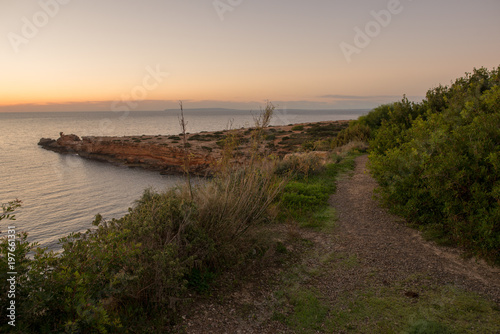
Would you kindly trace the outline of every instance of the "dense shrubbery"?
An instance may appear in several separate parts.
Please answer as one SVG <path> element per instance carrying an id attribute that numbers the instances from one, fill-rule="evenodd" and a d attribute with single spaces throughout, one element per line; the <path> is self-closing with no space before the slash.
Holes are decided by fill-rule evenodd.
<path id="1" fill-rule="evenodd" d="M 372 130 L 370 165 L 372 173 L 379 183 L 381 196 L 394 211 L 451 243 L 460 245 L 474 253 L 500 263 L 500 68 L 490 71 L 482 68 L 457 80 L 449 87 L 440 86 L 429 91 L 425 100 L 420 103 L 411 103 L 406 100 L 387 106 L 382 106 L 360 119 L 359 123 L 369 126 Z"/>
<path id="2" fill-rule="evenodd" d="M 94 222 L 95 228 L 84 233 L 75 233 L 61 240 L 62 253 L 55 254 L 26 241 L 26 234 L 18 235 L 15 252 L 17 277 L 16 294 L 16 328 L 11 327 L 2 320 L 0 329 L 23 333 L 79 333 L 162 332 L 175 320 L 176 308 L 185 300 L 190 289 L 198 291 L 205 290 L 214 274 L 248 258 L 254 257 L 256 247 L 262 247 L 249 237 L 250 232 L 270 219 L 267 208 L 278 205 L 295 219 L 308 218 L 313 211 L 326 206 L 329 194 L 335 190 L 334 178 L 340 171 L 352 166 L 352 159 L 339 164 L 320 164 L 310 157 L 304 161 L 282 162 L 277 167 L 275 163 L 263 162 L 247 168 L 232 169 L 228 168 L 208 181 L 193 188 L 192 195 L 186 186 L 162 193 L 146 191 L 125 217 L 105 222 L 98 214 Z M 6 291 L 8 239 L 1 241 L 0 274 L 2 290 Z M 6 207 L 0 219 L 6 218 L 18 204 Z M 0 304 L 7 305 L 7 294 L 0 294 Z M 288 184 L 290 175 L 294 175 L 294 181 Z"/>
<path id="3" fill-rule="evenodd" d="M 16 327 L 7 326 L 5 316 L 0 325 L 0 330 L 21 333 L 120 333 L 124 332 L 151 333 L 165 332 L 176 318 L 176 310 L 192 292 L 206 290 L 215 275 L 234 265 L 244 263 L 262 251 L 262 247 L 274 247 L 274 244 L 264 244 L 251 236 L 272 218 L 295 219 L 305 226 L 321 226 L 321 219 L 332 218 L 324 213 L 329 195 L 335 190 L 335 176 L 341 171 L 353 166 L 352 159 L 324 165 L 313 154 L 304 154 L 289 161 L 274 162 L 256 157 L 256 162 L 248 167 L 234 169 L 229 166 L 221 166 L 220 172 L 205 182 L 191 188 L 187 185 L 162 193 L 146 191 L 125 217 L 106 221 L 98 214 L 93 224 L 95 228 L 84 233 L 75 233 L 61 240 L 63 252 L 55 254 L 28 242 L 26 234 L 17 235 L 15 254 L 17 275 L 16 294 Z M 0 245 L 0 288 L 7 292 L 8 239 L 3 238 Z M 13 218 L 12 213 L 20 203 L 14 202 L 5 206 L 0 220 Z M 0 294 L 0 304 L 5 306 L 8 301 L 6 294 Z M 280 208 L 270 216 L 268 208 Z"/>
<path id="4" fill-rule="evenodd" d="M 189 293 L 206 290 L 213 276 L 232 266 L 244 263 L 267 247 L 276 247 L 272 244 L 265 244 L 251 236 L 278 214 L 274 208 L 279 207 L 297 219 L 306 216 L 316 208 L 326 205 L 328 196 L 334 189 L 334 177 L 346 164 L 323 165 L 316 155 L 309 154 L 280 162 L 265 157 L 261 149 L 264 138 L 263 128 L 268 124 L 274 108 L 270 103 L 260 117 L 256 119 L 256 129 L 252 135 L 252 159 L 248 166 L 235 168 L 228 163 L 234 144 L 230 134 L 224 146 L 223 156 L 214 176 L 193 187 L 187 177 L 185 185 L 166 192 L 158 193 L 147 190 L 125 217 L 105 222 L 99 214 L 93 223 L 94 228 L 84 233 L 75 233 L 59 240 L 63 251 L 56 254 L 27 241 L 27 234 L 19 234 L 15 243 L 16 295 L 16 328 L 8 325 L 5 316 L 0 323 L 0 330 L 21 333 L 120 333 L 124 332 L 149 333 L 165 332 L 177 316 L 176 309 L 188 299 Z M 8 279 L 9 239 L 3 238 L 0 242 L 0 285 L 1 291 L 8 291 Z M 4 206 L 0 219 L 13 219 L 12 213 L 20 202 L 13 202 Z M 4 309 L 9 301 L 6 294 L 1 293 L 0 304 Z M 292 175 L 295 181 L 288 184 Z"/>
<path id="5" fill-rule="evenodd" d="M 287 174 L 278 175 L 275 171 L 275 162 L 263 158 L 259 148 L 262 142 L 262 130 L 269 122 L 274 107 L 270 103 L 256 121 L 256 130 L 252 137 L 254 150 L 251 164 L 235 169 L 223 158 L 215 176 L 193 187 L 187 178 L 187 185 L 162 193 L 146 191 L 123 218 L 105 221 L 98 214 L 94 222 L 95 228 L 84 233 L 75 233 L 61 240 L 62 253 L 56 254 L 28 243 L 25 234 L 18 235 L 15 252 L 17 278 L 16 291 L 16 327 L 10 327 L 3 318 L 0 323 L 0 330 L 21 333 L 77 333 L 164 332 L 176 315 L 175 309 L 187 298 L 187 289 L 199 290 L 216 273 L 253 256 L 257 240 L 247 237 L 269 219 L 268 209 L 276 200 L 288 180 Z M 4 237 L 0 242 L 0 287 L 3 292 L 8 290 L 7 274 L 9 240 Z M 4 207 L 0 220 L 13 218 L 11 214 L 20 203 L 14 202 Z M 0 304 L 4 310 L 8 302 L 6 293 L 1 293 Z M 227 144 L 228 155 L 232 146 Z"/>
<path id="6" fill-rule="evenodd" d="M 162 193 L 147 191 L 132 209 L 123 218 L 104 221 L 98 215 L 94 223 L 96 228 L 85 233 L 77 233 L 61 240 L 63 251 L 59 256 L 28 244 L 25 236 L 19 236 L 16 251 L 17 289 L 16 298 L 18 322 L 16 328 L 20 333 L 54 333 L 121 332 L 126 328 L 141 332 L 147 332 L 149 328 L 139 327 L 141 322 L 154 326 L 156 332 L 170 322 L 175 314 L 174 310 L 182 299 L 191 279 L 196 280 L 206 272 L 219 271 L 242 260 L 255 246 L 243 234 L 267 219 L 267 209 L 273 202 L 284 186 L 286 179 L 275 174 L 271 166 L 260 165 L 236 170 L 229 170 L 194 188 L 192 199 L 187 188 L 181 188 Z M 7 239 L 3 239 L 1 247 L 0 272 L 2 291 L 6 291 Z M 6 294 L 0 294 L 0 304 L 6 306 Z M 26 256 L 30 250 L 36 252 L 32 258 Z"/>

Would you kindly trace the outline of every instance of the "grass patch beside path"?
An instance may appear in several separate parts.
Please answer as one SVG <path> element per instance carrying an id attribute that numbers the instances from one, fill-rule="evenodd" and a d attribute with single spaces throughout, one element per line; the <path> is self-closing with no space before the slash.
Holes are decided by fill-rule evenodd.
<path id="1" fill-rule="evenodd" d="M 497 306 L 475 294 L 466 292 L 451 286 L 430 286 L 418 294 L 408 293 L 400 285 L 391 287 L 384 287 L 372 288 L 368 286 L 362 289 L 346 294 L 329 309 L 329 316 L 324 320 L 328 331 L 356 333 L 491 333 L 500 333 L 500 314 Z"/>
<path id="2" fill-rule="evenodd" d="M 300 227 L 314 228 L 320 230 L 324 228 L 331 228 L 335 220 L 335 210 L 328 203 L 329 196 L 334 193 L 336 189 L 336 179 L 340 174 L 345 173 L 354 169 L 354 158 L 360 154 L 351 153 L 344 157 L 334 156 L 334 162 L 324 165 L 304 174 L 300 173 L 296 175 L 294 179 L 288 183 L 281 198 L 281 211 L 277 218 L 284 221 L 289 220 L 297 222 Z"/>
<path id="3" fill-rule="evenodd" d="M 500 311 L 497 305 L 474 293 L 467 292 L 452 286 L 427 285 L 425 280 L 419 279 L 411 284 L 414 291 L 408 290 L 407 282 L 398 282 L 391 286 L 374 287 L 368 282 L 362 282 L 361 288 L 341 294 L 339 298 L 331 300 L 315 283 L 323 277 L 346 271 L 359 264 L 354 256 L 340 255 L 340 265 L 322 267 L 322 273 L 318 275 L 317 269 L 300 264 L 289 269 L 283 276 L 283 288 L 276 292 L 277 303 L 273 319 L 281 322 L 296 333 L 402 333 L 414 334 L 419 333 L 458 333 L 500 333 Z M 309 257 L 306 262 L 312 262 Z"/>
<path id="4" fill-rule="evenodd" d="M 280 286 L 275 295 L 276 303 L 272 319 L 279 321 L 297 333 L 310 333 L 325 332 L 329 323 L 330 307 L 321 296 L 321 292 L 306 283 L 320 274 L 324 265 L 329 262 L 331 257 L 339 258 L 349 266 L 357 264 L 357 259 L 341 254 L 327 254 L 322 256 L 316 253 L 313 242 L 307 239 L 303 239 L 303 253 L 302 260 L 305 261 L 309 258 L 315 258 L 320 265 L 311 267 L 298 263 L 282 274 Z M 336 215 L 335 209 L 328 204 L 328 198 L 336 191 L 336 180 L 340 175 L 353 170 L 355 165 L 354 160 L 359 154 L 351 153 L 344 157 L 334 156 L 334 162 L 326 165 L 307 175 L 297 175 L 294 180 L 285 187 L 281 202 L 283 215 L 279 218 L 292 220 L 302 229 L 314 231 L 318 233 L 331 233 L 335 227 Z"/>
<path id="5" fill-rule="evenodd" d="M 357 155 L 349 155 L 337 164 L 327 165 L 319 173 L 305 177 L 296 178 L 290 186 L 285 188 L 284 204 L 288 214 L 298 225 L 302 244 L 300 260 L 281 274 L 281 281 L 276 289 L 273 315 L 272 319 L 279 322 L 295 333 L 406 333 L 410 334 L 425 333 L 500 333 L 500 310 L 496 304 L 474 293 L 464 291 L 453 286 L 435 284 L 423 275 L 416 275 L 385 285 L 377 284 L 376 273 L 364 277 L 356 274 L 363 261 L 357 255 L 346 252 L 326 251 L 327 245 L 318 240 L 327 240 L 334 236 L 335 210 L 328 206 L 327 197 L 335 191 L 335 180 L 342 174 L 348 174 L 354 167 L 354 159 Z M 335 284 L 330 285 L 326 281 L 333 277 L 340 277 L 340 281 L 354 277 L 357 282 L 349 287 L 341 284 L 346 289 L 343 293 Z M 306 201 L 317 203 L 312 207 L 297 205 L 294 201 L 302 197 Z M 332 294 L 332 287 L 338 289 Z"/>

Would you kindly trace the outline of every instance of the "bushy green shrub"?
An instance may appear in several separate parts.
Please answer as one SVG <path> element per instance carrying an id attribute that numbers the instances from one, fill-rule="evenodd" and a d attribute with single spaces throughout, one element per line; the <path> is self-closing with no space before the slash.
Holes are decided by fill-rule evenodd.
<path id="1" fill-rule="evenodd" d="M 61 240 L 63 252 L 57 255 L 27 243 L 25 235 L 20 235 L 17 242 L 18 296 L 16 301 L 20 306 L 17 310 L 17 316 L 23 320 L 16 328 L 20 333 L 41 332 L 121 332 L 123 324 L 137 318 L 148 319 L 149 315 L 156 315 L 164 324 L 172 319 L 172 302 L 182 295 L 186 284 L 184 277 L 192 266 L 195 256 L 190 249 L 197 234 L 188 222 L 187 215 L 190 211 L 191 203 L 185 203 L 172 193 L 158 194 L 146 192 L 136 207 L 121 219 L 106 222 L 97 217 L 95 223 L 98 228 L 82 233 L 75 233 Z M 0 266 L 5 266 L 6 257 L 2 256 Z M 4 239 L 0 248 L 5 252 L 6 247 Z M 26 256 L 30 250 L 34 252 L 33 258 Z"/>
<path id="2" fill-rule="evenodd" d="M 419 104 L 409 104 L 405 100 L 394 105 L 393 110 L 388 112 L 371 142 L 370 169 L 381 186 L 380 195 L 393 210 L 419 225 L 437 229 L 451 241 L 462 246 L 472 252 L 494 261 L 500 262 L 500 77 L 500 68 L 491 71 L 480 69 L 458 80 L 450 87 L 439 87 L 429 91 L 426 100 Z"/>
<path id="3" fill-rule="evenodd" d="M 25 234 L 18 236 L 15 250 L 17 275 L 16 314 L 20 321 L 15 329 L 19 333 L 89 332 L 110 333 L 119 333 L 129 329 L 140 332 L 146 329 L 140 326 L 154 324 L 155 331 L 164 331 L 166 327 L 175 317 L 175 309 L 186 296 L 187 289 L 204 290 L 207 279 L 214 273 L 243 260 L 246 254 L 250 254 L 255 242 L 245 237 L 247 233 L 267 220 L 267 209 L 281 192 L 287 179 L 274 174 L 273 164 L 228 170 L 195 187 L 192 199 L 185 187 L 161 193 L 146 191 L 133 208 L 122 218 L 105 221 L 98 215 L 94 222 L 95 228 L 84 233 L 75 233 L 61 240 L 63 252 L 57 255 L 28 243 Z M 0 287 L 7 292 L 8 239 L 3 238 L 0 247 Z M 7 303 L 6 294 L 0 294 L 2 309 Z M 33 257 L 28 256 L 28 252 L 35 252 Z M 12 328 L 5 326 L 0 328 L 7 330 Z"/>
<path id="4" fill-rule="evenodd" d="M 366 115 L 360 117 L 355 121 L 353 123 L 367 126 L 373 131 L 377 130 L 382 124 L 382 120 L 386 120 L 389 118 L 389 114 L 394 111 L 394 104 L 384 104 L 374 109 Z"/>
<path id="5" fill-rule="evenodd" d="M 425 105 L 411 102 L 405 97 L 403 97 L 402 101 L 394 103 L 390 109 L 389 107 L 387 113 L 383 113 L 384 117 L 381 120 L 381 124 L 376 131 L 376 133 L 370 141 L 370 149 L 378 154 L 382 154 L 392 148 L 400 145 L 407 141 L 406 132 L 412 125 L 414 121 L 418 118 L 422 119 L 422 117 L 426 112 Z"/>
<path id="6" fill-rule="evenodd" d="M 264 139 L 268 141 L 272 141 L 276 139 L 276 135 L 274 134 L 268 134 L 264 136 Z"/>
<path id="7" fill-rule="evenodd" d="M 310 138 L 315 139 L 322 139 L 328 137 L 335 137 L 342 129 L 346 127 L 346 125 L 337 123 L 332 123 L 326 124 L 316 123 L 304 130 Z"/>

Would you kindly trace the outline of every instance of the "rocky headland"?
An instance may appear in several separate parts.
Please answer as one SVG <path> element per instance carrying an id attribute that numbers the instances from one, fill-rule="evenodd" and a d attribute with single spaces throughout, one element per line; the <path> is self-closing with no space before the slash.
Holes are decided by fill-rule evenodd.
<path id="1" fill-rule="evenodd" d="M 202 175 L 211 173 L 224 154 L 224 148 L 227 141 L 231 139 L 231 162 L 242 164 L 250 157 L 252 146 L 252 141 L 255 136 L 256 130 L 252 128 L 187 134 L 187 142 L 184 146 L 182 135 L 172 135 L 108 137 L 98 137 L 94 136 L 80 137 L 74 134 L 65 134 L 61 132 L 59 139 L 42 138 L 38 143 L 42 148 L 64 154 L 76 154 L 85 158 L 133 167 L 139 167 L 159 171 L 165 174 L 174 174 L 183 173 L 186 165 L 190 173 Z M 266 145 L 261 145 L 264 153 L 273 154 L 281 157 L 300 150 L 315 150 L 328 149 L 332 139 L 336 137 L 337 133 L 348 126 L 348 121 L 328 121 L 322 122 L 270 127 L 263 129 L 259 134 Z"/>

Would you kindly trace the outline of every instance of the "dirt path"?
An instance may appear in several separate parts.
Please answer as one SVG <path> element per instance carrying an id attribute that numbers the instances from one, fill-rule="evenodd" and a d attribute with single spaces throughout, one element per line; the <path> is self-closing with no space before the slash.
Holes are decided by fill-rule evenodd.
<path id="1" fill-rule="evenodd" d="M 377 291 L 392 289 L 409 303 L 417 303 L 418 298 L 427 295 L 429 287 L 452 286 L 482 295 L 500 305 L 500 270 L 474 260 L 463 260 L 457 250 L 440 247 L 424 240 L 417 231 L 404 226 L 402 220 L 382 209 L 372 195 L 377 182 L 366 172 L 367 156 L 361 156 L 356 159 L 355 171 L 338 179 L 336 194 L 330 198 L 330 203 L 336 210 L 338 219 L 333 230 L 323 230 L 299 229 L 293 232 L 296 244 L 291 243 L 290 253 L 301 254 L 298 258 L 280 267 L 262 265 L 252 268 L 245 273 L 230 273 L 223 281 L 223 286 L 214 287 L 210 295 L 198 300 L 183 317 L 185 321 L 175 329 L 175 333 L 294 333 L 303 331 L 286 324 L 294 315 L 293 294 L 314 290 L 323 305 L 328 305 L 330 316 L 341 308 L 349 312 L 349 303 L 341 300 L 346 297 L 356 302 L 358 294 L 368 290 Z M 335 325 L 322 323 L 320 327 L 306 332 L 310 333 L 331 332 Z M 309 246 L 301 248 L 298 240 L 306 240 Z M 345 333 L 351 331 L 335 330 L 334 333 Z M 232 281 L 241 282 L 235 286 L 230 286 Z M 248 276 L 240 281 L 238 275 Z M 281 231 L 283 236 L 291 231 Z M 275 314 L 282 314 L 281 321 Z M 353 332 L 365 332 L 358 329 Z"/>
<path id="2" fill-rule="evenodd" d="M 336 208 L 338 215 L 338 228 L 335 239 L 336 248 L 345 252 L 357 254 L 362 264 L 361 269 L 364 273 L 375 272 L 375 280 L 382 284 L 387 285 L 394 281 L 405 279 L 412 275 L 426 275 L 437 284 L 452 284 L 460 288 L 487 296 L 496 302 L 500 304 L 500 268 L 493 268 L 475 260 L 465 260 L 459 256 L 459 252 L 453 249 L 440 247 L 423 239 L 418 232 L 403 225 L 400 218 L 390 214 L 386 210 L 381 208 L 372 195 L 376 185 L 375 180 L 367 173 L 366 166 L 368 159 L 366 155 L 357 158 L 354 174 L 351 178 L 344 178 L 338 182 L 337 193 L 330 198 L 331 205 Z"/>

